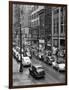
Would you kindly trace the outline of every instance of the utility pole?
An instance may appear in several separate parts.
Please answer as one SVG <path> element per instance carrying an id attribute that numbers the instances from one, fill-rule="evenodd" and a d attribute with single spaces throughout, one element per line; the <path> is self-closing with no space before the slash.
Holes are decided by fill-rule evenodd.
<path id="1" fill-rule="evenodd" d="M 19 18 L 20 19 L 20 67 L 19 72 L 23 72 L 23 68 L 22 61 L 22 36 L 21 25 L 21 21 L 20 17 L 21 19 L 21 14 Z M 20 5 L 19 8 L 20 10 Z M 21 12 L 20 11 L 20 13 L 21 13 Z"/>

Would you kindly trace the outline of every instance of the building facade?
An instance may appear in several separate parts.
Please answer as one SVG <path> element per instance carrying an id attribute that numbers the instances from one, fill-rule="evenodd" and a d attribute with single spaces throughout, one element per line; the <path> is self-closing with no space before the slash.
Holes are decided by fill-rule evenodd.
<path id="1" fill-rule="evenodd" d="M 21 5 L 17 4 L 15 5 L 14 3 L 13 8 L 13 38 L 14 42 L 18 42 L 16 43 L 19 47 L 20 45 L 20 31 L 21 29 L 22 37 L 22 45 L 27 41 L 28 41 L 29 36 L 30 38 L 29 31 L 29 18 L 30 6 L 28 5 Z"/>
<path id="2" fill-rule="evenodd" d="M 52 47 L 58 47 L 56 48 L 60 49 L 65 47 L 65 7 L 56 7 L 52 8 Z"/>
<path id="3" fill-rule="evenodd" d="M 26 42 L 28 42 L 30 34 L 29 36 L 29 16 L 30 12 L 29 14 L 30 10 L 30 6 L 28 5 L 20 5 L 20 10 L 21 14 L 20 12 L 21 25 L 22 37 L 22 41 L 25 45 Z"/>
<path id="4" fill-rule="evenodd" d="M 52 7 L 50 6 L 45 6 L 45 46 L 47 50 L 49 46 L 49 50 L 53 49 L 51 48 L 52 46 L 52 38 L 51 40 L 52 36 Z"/>
<path id="5" fill-rule="evenodd" d="M 13 43 L 14 43 L 19 46 L 20 44 L 20 8 L 19 4 L 15 4 L 17 5 L 13 4 Z"/>
<path id="6" fill-rule="evenodd" d="M 52 11 L 51 7 L 47 6 L 36 6 L 36 5 L 32 7 L 33 9 L 31 15 L 31 25 L 32 29 L 31 27 L 32 31 L 31 29 L 32 33 L 32 39 L 35 41 L 39 40 L 38 41 L 38 43 L 43 45 L 44 48 L 47 48 L 47 43 L 51 41 L 51 36 L 52 26 L 51 22 L 52 24 Z"/>
<path id="7" fill-rule="evenodd" d="M 32 40 L 34 43 L 38 43 L 38 41 L 40 37 L 39 33 L 40 29 L 40 20 L 39 11 L 43 9 L 45 7 L 43 6 L 34 5 L 32 6 L 31 17 L 31 36 L 32 34 L 31 38 L 32 36 Z"/>

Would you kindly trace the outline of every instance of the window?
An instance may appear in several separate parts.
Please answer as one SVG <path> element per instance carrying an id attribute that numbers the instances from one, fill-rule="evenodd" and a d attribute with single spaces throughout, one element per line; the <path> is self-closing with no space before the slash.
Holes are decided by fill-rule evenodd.
<path id="1" fill-rule="evenodd" d="M 60 45 L 65 47 L 65 40 L 63 39 L 60 40 Z"/>
<path id="2" fill-rule="evenodd" d="M 63 25 L 61 25 L 61 33 L 63 33 Z"/>
<path id="3" fill-rule="evenodd" d="M 54 27 L 53 25 L 54 33 L 54 34 L 58 34 L 59 26 L 59 20 L 58 15 L 55 19 L 54 17 L 54 25 L 53 23 Z"/>
<path id="4" fill-rule="evenodd" d="M 54 14 L 55 14 L 59 13 L 59 9 L 55 9 L 57 10 L 54 10 Z"/>
<path id="5" fill-rule="evenodd" d="M 62 6 L 61 11 L 62 16 L 63 14 L 63 10 L 64 8 Z"/>
<path id="6" fill-rule="evenodd" d="M 61 17 L 61 24 L 63 24 L 63 14 Z"/>
<path id="7" fill-rule="evenodd" d="M 56 48 L 58 45 L 58 40 L 56 39 L 53 40 L 53 44 Z"/>
<path id="8" fill-rule="evenodd" d="M 64 8 L 62 6 L 61 11 L 61 33 L 64 33 Z"/>

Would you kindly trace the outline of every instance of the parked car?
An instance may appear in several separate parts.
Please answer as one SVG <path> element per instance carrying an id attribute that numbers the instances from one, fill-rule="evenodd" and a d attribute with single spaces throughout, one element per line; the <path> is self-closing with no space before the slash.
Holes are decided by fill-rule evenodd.
<path id="1" fill-rule="evenodd" d="M 58 70 L 58 65 L 56 61 L 54 61 L 53 63 L 52 61 L 52 66 L 54 69 Z"/>
<path id="2" fill-rule="evenodd" d="M 27 55 L 31 60 L 32 56 L 29 51 L 25 53 L 27 54 Z"/>
<path id="3" fill-rule="evenodd" d="M 15 48 L 13 48 L 13 56 L 16 57 L 16 52 L 17 52 Z"/>
<path id="4" fill-rule="evenodd" d="M 16 46 L 16 51 L 19 52 L 20 52 L 20 47 Z"/>
<path id="5" fill-rule="evenodd" d="M 44 62 L 50 65 L 52 65 L 52 60 L 53 62 L 54 58 L 51 53 L 49 50 L 48 54 L 47 52 L 44 58 Z"/>
<path id="6" fill-rule="evenodd" d="M 52 64 L 55 60 L 54 56 L 46 56 L 46 60 L 45 58 L 44 62 L 50 65 L 52 65 Z"/>
<path id="7" fill-rule="evenodd" d="M 45 74 L 45 73 L 44 69 L 42 65 L 34 64 L 36 65 L 31 65 L 31 67 L 29 69 L 30 74 L 34 77 L 37 78 L 44 78 Z"/>
<path id="8" fill-rule="evenodd" d="M 65 50 L 61 50 L 58 52 L 58 56 L 63 57 L 65 56 Z"/>
<path id="9" fill-rule="evenodd" d="M 20 53 L 20 49 L 21 49 L 21 53 L 24 53 L 24 49 L 17 46 L 16 47 L 16 51 Z"/>
<path id="10" fill-rule="evenodd" d="M 22 56 L 22 62 L 23 66 L 30 66 L 31 65 L 31 61 L 29 57 L 27 56 Z"/>
<path id="11" fill-rule="evenodd" d="M 53 68 L 59 71 L 60 72 L 61 71 L 65 71 L 65 65 L 64 61 L 56 61 L 52 63 Z"/>
<path id="12" fill-rule="evenodd" d="M 39 53 L 38 56 L 39 60 L 44 61 L 44 54 L 43 53 Z"/>
<path id="13" fill-rule="evenodd" d="M 13 54 L 15 58 L 18 58 L 19 54 L 17 50 L 14 48 L 13 49 Z"/>
<path id="14" fill-rule="evenodd" d="M 45 62 L 47 64 L 51 65 L 50 59 L 49 56 L 47 56 Z"/>
<path id="15" fill-rule="evenodd" d="M 57 62 L 58 66 L 58 71 L 60 72 L 61 71 L 65 71 L 65 62 L 63 61 L 59 61 Z"/>

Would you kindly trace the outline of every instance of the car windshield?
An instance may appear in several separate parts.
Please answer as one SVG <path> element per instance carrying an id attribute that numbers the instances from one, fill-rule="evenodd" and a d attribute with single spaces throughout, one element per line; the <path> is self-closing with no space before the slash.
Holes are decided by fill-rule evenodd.
<path id="1" fill-rule="evenodd" d="M 60 64 L 64 63 L 64 61 L 57 61 L 58 64 Z"/>

